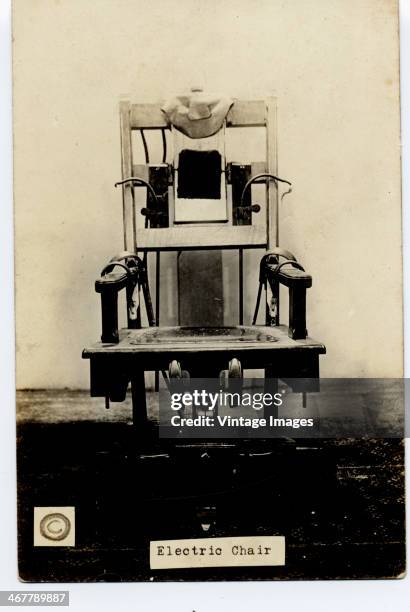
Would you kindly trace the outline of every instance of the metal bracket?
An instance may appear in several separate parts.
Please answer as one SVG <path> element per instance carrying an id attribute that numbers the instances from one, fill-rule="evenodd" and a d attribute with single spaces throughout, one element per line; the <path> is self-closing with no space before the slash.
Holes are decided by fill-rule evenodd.
<path id="1" fill-rule="evenodd" d="M 169 205 L 168 196 L 169 174 L 169 166 L 163 164 L 154 166 L 152 165 L 149 166 L 149 182 L 152 186 L 157 197 L 157 202 L 153 201 L 153 199 L 148 197 L 147 200 L 147 208 L 140 211 L 148 217 L 151 228 L 169 227 Z"/>
<path id="2" fill-rule="evenodd" d="M 245 186 L 252 174 L 252 168 L 251 164 L 242 164 L 233 162 L 228 164 L 227 170 L 228 182 L 230 182 L 232 186 L 232 219 L 233 225 L 252 225 L 252 212 L 259 212 L 260 208 L 256 205 L 254 209 L 251 204 L 251 193 L 249 189 L 245 194 L 243 204 L 241 201 L 241 197 Z"/>

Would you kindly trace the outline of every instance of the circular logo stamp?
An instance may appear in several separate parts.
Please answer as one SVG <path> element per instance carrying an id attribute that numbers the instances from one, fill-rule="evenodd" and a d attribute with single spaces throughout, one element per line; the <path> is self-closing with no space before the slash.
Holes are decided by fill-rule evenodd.
<path id="1" fill-rule="evenodd" d="M 71 528 L 71 523 L 67 516 L 59 512 L 54 513 L 49 513 L 42 518 L 39 525 L 39 529 L 42 536 L 47 539 L 55 541 L 60 541 L 66 538 L 70 532 Z"/>

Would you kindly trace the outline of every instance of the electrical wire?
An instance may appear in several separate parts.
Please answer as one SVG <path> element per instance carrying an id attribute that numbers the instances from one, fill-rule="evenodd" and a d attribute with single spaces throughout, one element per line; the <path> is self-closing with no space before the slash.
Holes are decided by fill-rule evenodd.
<path id="1" fill-rule="evenodd" d="M 144 130 L 140 128 L 140 132 L 143 146 L 144 147 L 145 161 L 146 164 L 149 164 L 149 154 L 147 142 L 145 136 Z"/>
<path id="2" fill-rule="evenodd" d="M 147 181 L 146 180 L 139 177 L 129 177 L 120 181 L 116 182 L 114 186 L 116 187 L 124 184 L 130 182 L 134 185 L 134 184 L 141 185 L 147 187 L 148 191 L 155 201 L 158 208 L 159 208 L 159 203 L 158 198 L 151 184 Z"/>
<path id="3" fill-rule="evenodd" d="M 244 204 L 244 197 L 246 192 L 250 186 L 254 183 L 263 179 L 268 179 L 277 181 L 285 183 L 291 186 L 292 185 L 289 181 L 280 178 L 272 174 L 268 173 L 260 173 L 250 178 L 244 187 L 242 192 L 241 199 L 241 208 Z"/>
<path id="4" fill-rule="evenodd" d="M 162 128 L 161 131 L 162 136 L 163 152 L 162 163 L 166 163 L 167 153 L 167 142 L 165 128 Z"/>

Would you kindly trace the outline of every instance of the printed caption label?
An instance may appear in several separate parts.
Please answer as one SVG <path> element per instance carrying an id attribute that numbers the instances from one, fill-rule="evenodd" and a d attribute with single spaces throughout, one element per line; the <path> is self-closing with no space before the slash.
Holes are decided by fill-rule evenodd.
<path id="1" fill-rule="evenodd" d="M 285 565 L 285 536 L 256 536 L 254 537 L 231 537 L 177 540 L 150 541 L 150 569 L 196 568 L 213 567 L 277 566 Z"/>

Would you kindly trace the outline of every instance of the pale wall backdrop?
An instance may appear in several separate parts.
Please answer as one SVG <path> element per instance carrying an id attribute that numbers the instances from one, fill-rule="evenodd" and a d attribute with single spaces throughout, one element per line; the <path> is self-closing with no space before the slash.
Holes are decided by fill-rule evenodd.
<path id="1" fill-rule="evenodd" d="M 394 376 L 402 374 L 401 225 L 397 7 L 395 0 L 155 0 L 14 0 L 14 104 L 18 387 L 23 388 L 88 387 L 88 362 L 81 361 L 81 349 L 100 335 L 99 300 L 93 289 L 94 281 L 107 258 L 122 248 L 121 195 L 112 185 L 120 175 L 118 99 L 129 94 L 135 101 L 155 102 L 198 83 L 210 90 L 245 99 L 259 99 L 275 93 L 279 104 L 279 174 L 292 180 L 295 188 L 282 209 L 281 246 L 294 251 L 315 279 L 309 296 L 308 327 L 311 335 L 327 344 L 328 354 L 322 360 L 323 376 Z M 254 304 L 256 273 L 248 277 L 247 318 Z"/>

